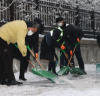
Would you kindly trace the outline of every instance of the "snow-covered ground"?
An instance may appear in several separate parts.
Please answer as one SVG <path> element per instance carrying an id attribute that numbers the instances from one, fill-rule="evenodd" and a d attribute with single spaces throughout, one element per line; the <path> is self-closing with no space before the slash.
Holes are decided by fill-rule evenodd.
<path id="1" fill-rule="evenodd" d="M 0 85 L 0 96 L 100 96 L 100 73 L 96 73 L 96 65 L 92 64 L 91 65 L 89 64 L 85 64 L 85 68 L 86 68 L 87 75 L 83 75 L 81 76 L 75 77 L 71 74 L 64 76 L 63 76 L 59 78 L 65 81 L 65 83 L 61 84 L 56 83 L 58 84 L 53 83 L 45 78 L 37 76 L 30 72 L 27 72 L 25 75 L 27 79 L 27 81 L 23 82 L 24 84 L 20 86 L 9 86 L 11 87 L 4 85 Z M 18 71 L 17 73 L 15 73 L 16 80 L 20 81 L 18 79 L 19 75 Z M 58 66 L 57 69 L 58 70 L 59 70 Z"/>

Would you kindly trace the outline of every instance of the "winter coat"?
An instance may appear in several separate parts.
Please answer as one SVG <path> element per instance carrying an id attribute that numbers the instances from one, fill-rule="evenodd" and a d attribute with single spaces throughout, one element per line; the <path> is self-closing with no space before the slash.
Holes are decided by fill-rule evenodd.
<path id="1" fill-rule="evenodd" d="M 41 48 L 40 59 L 53 60 L 54 60 L 54 55 L 56 57 L 56 61 L 58 59 L 56 54 L 55 53 L 55 47 L 56 47 L 60 48 L 63 42 L 63 38 L 61 38 L 60 33 L 61 35 L 61 31 L 58 29 L 54 29 L 52 33 L 52 34 L 51 36 L 51 32 L 48 32 L 44 37 L 41 43 L 41 47 L 40 50 Z M 58 41 L 56 40 L 61 39 Z"/>
<path id="2" fill-rule="evenodd" d="M 38 47 L 39 37 L 39 33 L 43 33 L 44 29 L 44 25 L 42 20 L 38 18 L 34 19 L 34 21 L 35 21 L 39 24 L 39 28 L 38 28 L 37 32 L 36 32 L 31 36 L 26 35 L 25 39 L 25 43 L 26 41 L 28 43 L 30 48 L 32 49 L 33 48 L 34 49 L 34 53 L 38 53 Z M 18 59 L 22 59 L 22 56 L 18 49 L 12 44 L 9 45 L 12 55 L 12 57 Z M 27 52 L 27 56 L 30 57 L 30 53 L 28 49 Z M 26 22 L 27 26 L 31 26 L 30 25 L 31 20 L 30 22 Z"/>
<path id="3" fill-rule="evenodd" d="M 28 42 L 26 43 L 30 45 L 28 46 L 32 49 L 33 48 L 34 49 L 34 53 L 38 53 L 38 45 L 39 35 L 36 31 L 35 34 L 34 34 L 31 36 L 26 35 L 25 42 Z M 12 57 L 20 60 L 22 57 L 22 56 L 20 52 L 14 45 L 15 44 L 11 44 L 9 45 L 10 49 L 11 53 L 12 53 Z M 27 56 L 30 57 L 30 53 L 28 49 L 27 52 Z"/>
<path id="4" fill-rule="evenodd" d="M 54 47 L 56 47 L 60 48 L 64 40 L 62 39 L 64 38 L 60 36 L 61 32 L 59 29 L 54 29 L 53 32 L 52 37 L 50 33 L 50 32 L 45 35 L 46 37 L 46 41 L 49 46 L 50 44 Z M 61 39 L 58 41 L 56 40 Z M 50 43 L 49 44 L 49 42 L 50 42 Z"/>
<path id="5" fill-rule="evenodd" d="M 3 40 L 7 42 L 7 44 L 14 43 L 12 44 L 17 43 L 18 45 L 18 47 L 22 55 L 22 56 L 26 56 L 27 52 L 27 49 L 25 45 L 25 39 L 27 32 L 28 32 L 26 23 L 24 21 L 20 20 L 15 20 L 17 21 L 13 21 L 6 24 L 1 27 L 0 28 L 0 36 Z"/>
<path id="6" fill-rule="evenodd" d="M 68 50 L 68 51 L 73 50 L 74 46 L 75 48 L 75 43 L 77 40 L 78 37 L 81 41 L 81 39 L 84 35 L 82 29 L 78 27 L 73 25 L 74 24 L 70 24 L 65 28 L 63 29 L 63 33 L 64 35 L 63 36 L 66 43 L 65 45 Z"/>

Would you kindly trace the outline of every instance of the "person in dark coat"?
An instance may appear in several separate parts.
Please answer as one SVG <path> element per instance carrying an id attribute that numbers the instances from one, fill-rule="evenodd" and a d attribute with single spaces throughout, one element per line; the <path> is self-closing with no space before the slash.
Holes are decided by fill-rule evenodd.
<path id="1" fill-rule="evenodd" d="M 70 24 L 65 28 L 63 30 L 64 35 L 63 36 L 66 43 L 65 44 L 68 54 L 68 56 L 74 55 L 73 54 L 72 52 L 75 46 L 75 43 L 80 42 L 80 41 L 81 39 L 84 35 L 82 29 L 78 27 L 73 25 L 74 24 Z M 77 47 L 76 46 L 75 54 L 78 61 L 79 67 L 81 69 L 84 71 L 85 74 L 86 72 L 85 73 L 84 63 L 81 55 L 80 44 L 81 43 L 79 43 Z M 74 67 L 74 60 L 72 60 L 73 62 L 72 61 Z M 68 63 L 68 60 L 67 61 Z"/>
<path id="2" fill-rule="evenodd" d="M 25 39 L 26 45 L 28 44 L 31 49 L 33 48 L 34 49 L 35 57 L 36 58 L 38 58 L 38 47 L 39 37 L 39 33 L 42 34 L 44 29 L 43 21 L 40 19 L 37 18 L 33 21 L 36 21 L 39 25 L 38 31 L 36 32 L 32 35 L 31 36 L 27 35 Z M 26 79 L 24 75 L 26 71 L 28 66 L 28 62 L 26 58 L 23 58 L 18 49 L 12 44 L 10 44 L 10 48 L 12 55 L 12 57 L 17 59 L 20 60 L 20 70 L 19 79 L 20 79 L 25 81 Z M 27 57 L 30 61 L 30 52 L 27 48 Z M 30 27 L 33 25 L 31 23 L 33 22 L 28 21 L 30 22 L 26 22 L 27 26 Z"/>
<path id="3" fill-rule="evenodd" d="M 64 28 L 68 26 L 69 25 L 65 22 L 63 22 L 63 18 L 62 17 L 58 17 L 57 19 L 56 17 L 56 22 L 59 27 L 63 30 Z M 68 62 L 65 56 L 64 57 L 64 53 L 60 50 L 60 54 L 62 54 L 60 57 L 60 69 L 68 64 Z M 66 49 L 65 48 L 65 50 L 66 50 Z M 73 59 L 72 58 L 72 60 L 73 60 Z M 66 74 L 67 74 L 67 73 L 66 72 Z"/>
<path id="4" fill-rule="evenodd" d="M 64 41 L 62 37 L 63 36 L 62 29 L 61 31 L 60 26 L 58 29 L 54 29 L 47 33 L 44 37 L 41 44 L 41 49 L 40 58 L 42 61 L 42 59 L 44 60 L 48 60 L 49 61 L 48 70 L 51 71 L 51 69 L 53 73 L 57 75 L 55 68 L 55 62 L 54 57 L 56 57 L 56 60 L 58 60 L 57 56 L 55 56 L 55 47 L 59 48 L 63 49 L 62 50 L 66 48 L 64 47 L 66 46 L 62 45 L 63 40 Z"/>

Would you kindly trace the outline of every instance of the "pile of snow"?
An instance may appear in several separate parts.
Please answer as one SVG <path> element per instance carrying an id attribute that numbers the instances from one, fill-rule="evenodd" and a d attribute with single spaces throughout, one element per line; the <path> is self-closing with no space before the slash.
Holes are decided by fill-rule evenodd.
<path id="1" fill-rule="evenodd" d="M 25 75 L 25 76 L 27 79 L 27 81 L 25 81 L 24 80 L 23 85 L 19 86 L 15 85 L 17 86 L 9 86 L 11 87 L 4 85 L 0 85 L 0 96 L 100 96 L 100 73 L 96 73 L 96 65 L 92 64 L 85 64 L 85 68 L 87 73 L 87 75 L 78 76 L 76 77 L 71 74 L 65 76 L 61 76 L 60 79 L 65 81 L 65 83 L 63 84 L 53 83 L 47 79 L 46 78 L 37 76 L 30 72 L 27 72 Z M 20 81 L 19 78 L 19 72 L 15 73 L 16 80 Z M 57 72 L 59 69 L 59 67 L 57 67 Z"/>

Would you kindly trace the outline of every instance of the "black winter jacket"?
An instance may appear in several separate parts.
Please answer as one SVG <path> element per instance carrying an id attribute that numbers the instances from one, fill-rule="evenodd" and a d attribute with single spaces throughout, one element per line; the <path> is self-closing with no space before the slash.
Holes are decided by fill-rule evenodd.
<path id="1" fill-rule="evenodd" d="M 51 37 L 50 32 L 45 35 L 46 37 L 46 41 L 48 45 L 50 45 L 50 43 L 53 47 L 56 47 L 60 48 L 64 40 L 63 37 L 60 36 L 61 32 L 59 29 L 54 29 L 53 31 L 53 35 Z M 57 41 L 59 38 L 60 40 L 57 42 Z M 49 43 L 49 44 L 48 44 L 48 43 Z"/>
<path id="2" fill-rule="evenodd" d="M 63 33 L 64 35 L 63 36 L 66 43 L 65 45 L 68 50 L 68 51 L 73 50 L 74 46 L 75 48 L 75 43 L 77 40 L 78 37 L 81 41 L 81 39 L 84 35 L 82 29 L 78 27 L 73 25 L 74 24 L 69 24 L 68 26 L 63 29 Z"/>

